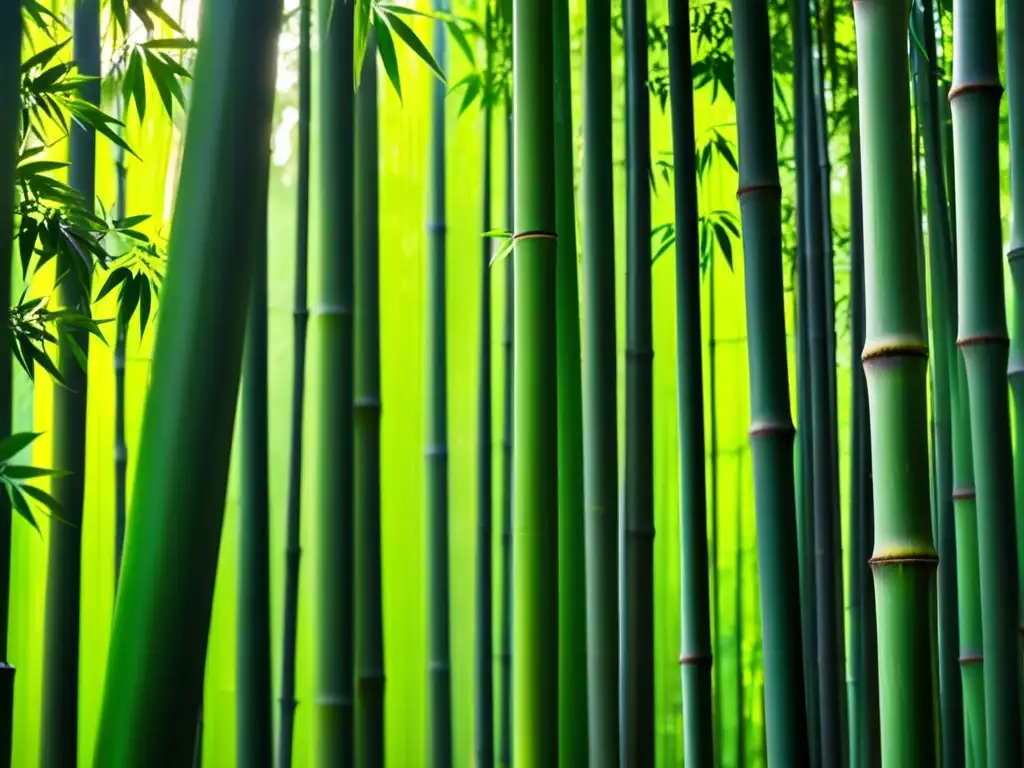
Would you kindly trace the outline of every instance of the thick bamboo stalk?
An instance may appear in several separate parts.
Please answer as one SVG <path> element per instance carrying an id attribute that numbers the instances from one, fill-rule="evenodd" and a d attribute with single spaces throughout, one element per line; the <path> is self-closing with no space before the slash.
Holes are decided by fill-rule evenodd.
<path id="1" fill-rule="evenodd" d="M 1008 361 L 1008 343 L 1003 288 L 1002 244 L 999 205 L 999 103 L 1002 90 L 998 78 L 995 0 L 954 1 L 954 73 L 949 97 L 953 122 L 957 233 L 959 322 L 957 342 L 965 362 L 975 474 L 985 680 L 988 758 L 996 765 L 1024 764 L 1021 735 L 1021 656 L 1018 635 L 1018 599 L 1019 587 L 1014 514 L 1014 490 L 1009 407 L 1005 379 Z"/>
<path id="2" fill-rule="evenodd" d="M 619 640 L 618 561 L 618 452 L 616 312 L 614 248 L 614 208 L 612 172 L 611 5 L 609 0 L 587 0 L 583 64 L 583 193 L 582 309 L 585 502 L 586 506 L 587 640 L 590 757 L 595 766 L 617 766 L 620 755 L 618 651 Z"/>
<path id="3" fill-rule="evenodd" d="M 14 170 L 16 165 L 20 107 L 20 72 L 22 41 L 22 11 L 19 3 L 9 2 L 0 7 L 0 211 L 12 211 L 14 206 Z M 15 668 L 9 663 L 8 652 L 12 510 L 8 494 L 0 494 L 0 766 L 10 766 L 13 737 L 13 717 Z M 13 358 L 9 334 L 3 334 L 0 340 L 0 436 L 11 435 L 13 402 L 12 377 Z M 11 303 L 11 248 L 5 248 L 0 255 L 0 306 L 6 308 Z M 0 219 L 0 242 L 11 244 L 13 240 L 13 216 L 3 215 Z"/>
<path id="4" fill-rule="evenodd" d="M 954 514 L 954 494 L 951 393 L 956 383 L 951 377 L 957 374 L 950 362 L 959 356 L 954 346 L 955 326 L 955 294 L 951 304 L 950 290 L 956 291 L 952 281 L 952 251 L 943 164 L 935 71 L 928 63 L 937 57 L 931 0 L 924 0 L 919 10 L 915 9 L 915 27 L 921 34 L 924 50 L 912 45 L 916 97 L 927 172 L 928 211 L 929 269 L 931 274 L 933 361 L 931 375 L 932 389 L 933 437 L 935 528 L 939 554 L 938 593 L 940 704 L 942 731 L 943 764 L 952 767 L 964 765 L 964 707 L 959 658 L 958 578 L 957 573 L 958 546 Z"/>
<path id="5" fill-rule="evenodd" d="M 295 707 L 295 676 L 298 610 L 299 565 L 301 556 L 300 542 L 303 448 L 302 428 L 305 392 L 306 343 L 308 320 L 307 295 L 308 281 L 311 78 L 310 38 L 311 34 L 311 0 L 299 0 L 299 26 L 297 192 L 295 272 L 293 308 L 293 356 L 286 525 L 285 571 L 280 708 L 277 768 L 291 768 Z"/>
<path id="6" fill-rule="evenodd" d="M 480 383 L 478 393 L 477 472 L 478 509 L 477 514 L 476 596 L 476 634 L 474 680 L 474 743 L 475 765 L 481 768 L 491 768 L 494 764 L 494 685 L 493 664 L 494 642 L 492 626 L 493 612 L 493 550 L 492 546 L 493 514 L 493 464 L 492 445 L 493 423 L 493 395 L 491 365 L 492 322 L 491 317 L 491 279 L 490 264 L 493 241 L 485 238 L 483 242 L 481 268 Z M 491 102 L 487 100 L 482 107 L 483 133 L 482 208 L 482 231 L 490 232 L 493 176 L 493 110 Z M 493 64 L 492 52 L 494 36 L 491 1 L 485 2 L 484 30 L 487 43 L 485 71 L 491 71 Z"/>
<path id="7" fill-rule="evenodd" d="M 721 647 L 721 607 L 720 603 L 721 585 L 719 565 L 720 540 L 718 478 L 720 459 L 718 439 L 717 374 L 716 283 L 716 253 L 712 253 L 707 268 L 708 304 L 708 420 L 709 456 L 708 501 L 710 521 L 711 623 L 711 658 L 723 658 Z M 715 665 L 712 660 L 712 702 L 713 748 L 719 750 L 722 744 L 722 719 L 721 712 L 722 686 L 722 664 Z"/>
<path id="8" fill-rule="evenodd" d="M 1004 48 L 1006 60 L 1006 87 L 1008 100 L 1011 195 L 1011 223 L 1008 256 L 1015 302 L 1010 340 L 1008 375 L 1013 398 L 1015 441 L 1018 448 L 1014 456 L 1014 475 L 1019 593 L 1022 602 L 1021 616 L 1017 622 L 1024 640 L 1024 568 L 1019 567 L 1024 558 L 1024 2 L 1020 0 L 1005 0 Z"/>
<path id="9" fill-rule="evenodd" d="M 870 431 L 866 382 L 860 360 L 864 348 L 865 324 L 864 248 L 859 123 L 856 107 L 850 113 L 851 126 L 850 147 L 851 263 L 850 316 L 852 361 L 851 420 L 852 424 L 850 510 L 851 551 L 850 562 L 850 665 L 852 682 L 850 696 L 850 768 L 873 768 L 880 765 L 877 658 L 874 590 L 868 565 L 873 535 L 873 515 L 871 485 Z"/>
<path id="10" fill-rule="evenodd" d="M 559 601 L 558 644 L 559 725 L 558 730 L 559 766 L 589 766 L 587 674 L 586 601 L 577 598 L 586 590 L 585 553 L 585 507 L 584 500 L 580 309 L 577 273 L 577 249 L 574 183 L 569 0 L 553 0 L 554 158 L 557 245 L 556 296 L 558 495 L 558 592 L 568 598 Z"/>
<path id="11" fill-rule="evenodd" d="M 425 398 L 426 418 L 425 448 L 428 545 L 428 726 L 429 764 L 434 768 L 443 768 L 452 764 L 451 686 L 448 523 L 449 515 L 449 454 L 447 420 L 446 265 L 447 224 L 446 219 L 446 123 L 445 116 L 447 88 L 439 79 L 432 83 L 430 182 L 426 292 L 428 369 Z M 447 64 L 447 30 L 443 22 L 436 20 L 433 41 L 433 56 L 443 71 Z M 439 11 L 448 11 L 443 0 L 438 6 Z"/>
<path id="12" fill-rule="evenodd" d="M 117 313 L 113 361 L 115 388 L 114 445 L 115 509 L 115 593 L 119 578 L 122 560 L 127 507 L 127 470 L 128 454 L 125 433 L 125 403 L 127 326 Z M 115 215 L 118 220 L 127 217 L 127 188 L 126 149 L 120 145 L 117 149 L 115 168 L 117 184 Z M 125 103 L 122 98 L 121 121 L 127 121 L 127 110 L 123 108 Z"/>
<path id="13" fill-rule="evenodd" d="M 875 521 L 873 563 L 879 647 L 886 650 L 879 657 L 881 744 L 883 764 L 934 766 L 937 760 L 937 720 L 931 611 L 921 609 L 934 601 L 936 555 L 931 532 L 927 451 L 920 450 L 927 440 L 926 378 L 927 346 L 921 315 L 915 244 L 907 39 L 909 10 L 908 0 L 859 0 L 854 4 L 858 52 L 859 101 L 864 199 L 866 322 L 863 358 L 869 400 Z"/>
<path id="14" fill-rule="evenodd" d="M 121 583 L 116 606 L 93 765 L 186 765 L 193 757 L 193 714 L 199 710 L 242 356 L 254 250 L 265 236 L 269 151 L 281 4 L 275 0 L 206 0 L 200 30 L 204 43 L 195 68 L 195 105 L 191 112 L 161 311 L 162 317 L 154 354 L 151 394 L 146 407 Z M 209 333 L 211 318 L 216 319 L 217 334 Z"/>
<path id="15" fill-rule="evenodd" d="M 310 327 L 316 364 L 310 376 L 319 417 L 315 439 L 311 440 L 311 471 L 315 481 L 312 507 L 315 536 L 313 588 L 317 620 L 314 646 L 313 716 L 317 766 L 350 765 L 354 758 L 354 576 L 354 326 L 354 180 L 353 3 L 319 0 L 320 36 L 321 135 L 325 138 L 320 153 L 323 233 L 314 264 L 316 290 L 310 304 Z"/>
<path id="16" fill-rule="evenodd" d="M 378 122 L 377 54 L 374 35 L 370 33 L 356 100 L 355 223 L 355 349 L 354 407 L 356 612 L 356 765 L 360 768 L 383 768 L 385 761 L 385 675 L 382 612 L 380 491 L 381 487 L 380 434 L 381 411 L 379 305 Z"/>
<path id="17" fill-rule="evenodd" d="M 674 160 L 676 243 L 676 292 L 678 429 L 680 449 L 680 569 L 681 617 L 680 662 L 683 703 L 685 764 L 698 768 L 709 768 L 714 765 L 714 734 L 712 720 L 712 673 L 708 565 L 701 318 L 700 295 L 701 272 L 699 243 L 697 181 L 694 154 L 694 114 L 689 20 L 690 0 L 672 0 L 669 4 L 669 64 Z"/>
<path id="18" fill-rule="evenodd" d="M 513 476 L 513 556 L 512 625 L 515 662 L 512 667 L 512 701 L 513 757 L 517 765 L 555 765 L 558 757 L 558 532 L 556 320 L 556 228 L 554 157 L 554 122 L 552 6 L 550 0 L 515 0 L 513 31 L 514 46 L 515 210 L 515 314 L 513 383 L 514 413 Z"/>
<path id="19" fill-rule="evenodd" d="M 790 409 L 785 347 L 778 156 L 775 142 L 771 52 L 767 2 L 763 0 L 732 0 L 735 39 L 737 120 L 739 128 L 740 180 L 739 192 L 743 232 L 749 365 L 751 385 L 751 447 L 753 456 L 757 518 L 769 765 L 808 765 L 809 759 L 800 621 L 793 473 L 793 428 Z"/>
<path id="20" fill-rule="evenodd" d="M 41 765 L 63 768 L 76 765 L 78 738 L 78 687 L 81 569 L 81 533 L 83 525 L 86 454 L 87 371 L 82 367 L 70 345 L 74 343 L 88 356 L 88 333 L 80 329 L 60 338 L 58 366 L 67 386 L 53 388 L 53 466 L 69 473 L 52 481 L 53 495 L 62 507 L 61 521 L 52 520 L 49 531 L 49 555 L 47 563 L 41 738 Z M 86 209 L 92 211 L 96 189 L 96 131 L 77 122 L 70 126 L 68 183 L 82 195 Z M 98 77 L 101 71 L 100 13 L 99 0 L 83 0 L 74 7 L 73 53 L 79 74 Z M 59 303 L 66 308 L 88 314 L 90 301 L 91 266 L 86 269 L 86 278 L 64 254 L 57 258 L 57 272 L 66 274 L 59 287 Z M 99 79 L 81 84 L 78 97 L 95 104 L 100 104 Z"/>
<path id="21" fill-rule="evenodd" d="M 236 655 L 236 758 L 239 768 L 269 768 L 273 765 L 272 702 L 270 623 L 268 442 L 267 263 L 267 232 L 265 227 L 255 227 L 252 251 L 252 286 L 249 307 L 241 389 L 241 495 L 237 573 Z M 266 220 L 266 197 L 256 220 Z"/>
<path id="22" fill-rule="evenodd" d="M 650 148 L 646 0 L 625 0 L 623 30 L 625 51 L 626 107 L 627 249 L 625 438 L 623 492 L 620 655 L 622 751 L 624 764 L 641 768 L 654 765 L 653 570 L 653 357 L 650 244 L 651 212 L 649 180 Z"/>
<path id="23" fill-rule="evenodd" d="M 744 451 L 740 449 L 736 452 L 737 474 L 736 486 L 737 494 L 735 516 L 736 548 L 735 552 L 736 584 L 734 607 L 735 635 L 735 645 L 737 661 L 736 691 L 737 701 L 737 730 L 736 737 L 737 753 L 736 764 L 737 768 L 744 768 L 746 764 L 746 723 L 745 700 L 744 621 L 743 611 L 744 605 L 744 570 L 743 485 Z"/>

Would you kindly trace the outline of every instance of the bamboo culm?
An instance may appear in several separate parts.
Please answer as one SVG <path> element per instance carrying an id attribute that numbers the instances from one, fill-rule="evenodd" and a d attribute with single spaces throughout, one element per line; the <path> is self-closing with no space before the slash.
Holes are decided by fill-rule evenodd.
<path id="1" fill-rule="evenodd" d="M 52 494 L 62 507 L 61 520 L 53 519 L 49 531 L 49 554 L 47 562 L 40 766 L 60 768 L 77 765 L 79 677 L 79 650 L 81 567 L 81 535 L 83 522 L 86 458 L 87 375 L 70 346 L 76 343 L 87 359 L 89 333 L 80 329 L 60 338 L 58 366 L 67 386 L 53 388 L 53 466 L 69 473 L 52 481 Z M 101 75 L 100 0 L 83 0 L 74 7 L 73 54 L 78 73 L 85 77 Z M 86 210 L 92 211 L 96 192 L 96 131 L 77 122 L 70 126 L 68 184 L 82 195 Z M 61 307 L 86 314 L 90 313 L 91 264 L 83 270 L 63 255 L 57 256 L 57 271 L 64 275 L 58 288 Z M 99 79 L 86 81 L 80 87 L 78 97 L 97 105 L 101 102 Z"/>
<path id="2" fill-rule="evenodd" d="M 310 397 L 317 403 L 319 415 L 315 438 L 311 442 L 311 476 L 316 478 L 312 508 L 316 547 L 313 560 L 314 611 L 318 618 L 314 640 L 313 714 L 318 766 L 350 765 L 354 759 L 354 590 L 354 305 L 354 177 L 353 4 L 320 0 L 321 135 L 331 138 L 323 143 L 320 155 L 323 208 L 321 246 L 315 254 L 314 273 L 319 277 L 310 307 L 310 338 L 313 361 Z"/>
<path id="3" fill-rule="evenodd" d="M 1021 660 L 1018 613 L 1019 589 L 1014 513 L 1014 489 L 1009 408 L 1005 379 L 1008 363 L 1008 340 L 1004 302 L 999 178 L 999 103 L 1002 90 L 998 78 L 995 0 L 955 0 L 953 9 L 955 58 L 949 100 L 952 111 L 956 200 L 959 321 L 957 343 L 965 360 L 975 478 L 988 758 L 995 766 L 1024 764 L 1021 735 Z"/>
<path id="4" fill-rule="evenodd" d="M 863 359 L 869 402 L 875 529 L 872 568 L 874 578 L 879 649 L 879 700 L 883 765 L 932 766 L 937 762 L 937 715 L 931 611 L 921 609 L 934 601 L 936 556 L 932 541 L 928 464 L 926 407 L 927 344 L 922 319 L 915 243 L 908 49 L 909 0 L 859 0 L 854 5 L 858 52 L 859 104 L 864 204 L 866 324 Z"/>
<path id="5" fill-rule="evenodd" d="M 587 0 L 583 64 L 583 151 L 582 192 L 583 196 L 582 309 L 585 504 L 586 508 L 586 557 L 587 647 L 590 757 L 595 766 L 617 766 L 620 757 L 618 651 L 619 644 L 618 557 L 618 455 L 616 375 L 617 371 L 614 235 L 614 205 L 612 182 L 611 5 L 609 0 Z"/>
<path id="6" fill-rule="evenodd" d="M 688 0 L 672 0 L 669 5 L 669 50 L 670 84 L 686 83 L 686 87 L 670 88 L 673 141 L 675 151 L 676 291 L 677 363 L 680 457 L 680 552 L 681 616 L 680 665 L 683 702 L 685 760 L 687 765 L 708 768 L 714 765 L 714 734 L 712 722 L 712 665 L 708 571 L 702 355 L 700 292 L 701 272 L 699 246 L 697 183 L 694 153 L 689 149 L 695 144 L 693 95 L 689 86 L 693 78 L 689 31 L 690 5 Z"/>
<path id="7" fill-rule="evenodd" d="M 308 322 L 307 294 L 308 289 L 310 143 L 311 81 L 310 37 L 311 33 L 311 0 L 299 0 L 299 34 L 297 184 L 296 244 L 293 310 L 293 357 L 286 520 L 285 572 L 279 734 L 277 768 L 291 768 L 295 710 L 297 705 L 295 673 L 297 637 L 299 580 L 303 443 L 302 425 L 305 396 L 306 341 Z"/>
<path id="8" fill-rule="evenodd" d="M 21 52 L 22 46 L 22 11 L 19 3 L 9 2 L 0 7 L 0 151 L 0 212 L 14 209 L 16 150 L 19 133 Z M 12 514 L 10 498 L 4 492 L 0 497 L 0 767 L 9 768 L 12 750 L 15 668 L 9 663 L 8 651 Z M 3 334 L 0 340 L 0 437 L 11 435 L 12 430 L 13 402 L 12 377 L 13 358 L 9 334 Z M 4 308 L 11 303 L 11 248 L 6 248 L 0 257 L 0 299 Z M 11 243 L 13 239 L 13 216 L 0 217 L 0 242 Z"/>
<path id="9" fill-rule="evenodd" d="M 809 757 L 801 636 L 799 578 L 797 563 L 793 461 L 794 430 L 791 418 L 785 348 L 781 238 L 781 194 L 774 126 L 771 49 L 767 3 L 762 0 L 732 0 L 735 41 L 737 119 L 739 130 L 739 193 L 744 249 L 745 280 L 752 426 L 750 434 L 754 473 L 765 677 L 766 718 L 768 762 L 772 765 L 808 765 Z"/>
<path id="10" fill-rule="evenodd" d="M 192 761 L 196 742 L 181 730 L 200 708 L 215 581 L 255 250 L 266 237 L 266 202 L 281 3 L 277 0 L 206 0 L 199 35 L 210 43 L 199 52 L 195 70 L 195 102 L 207 107 L 191 111 L 161 310 L 162 322 L 156 338 L 151 395 L 146 405 L 120 586 L 118 592 L 93 764 L 114 766 L 166 764 L 185 765 Z M 210 334 L 207 320 L 214 314 L 221 320 L 216 334 Z M 239 227 L 224 227 L 224 221 L 241 222 Z"/>
<path id="11" fill-rule="evenodd" d="M 514 242 L 514 282 L 513 397 L 514 431 L 513 454 L 513 552 L 512 627 L 515 658 L 512 667 L 512 757 L 517 765 L 555 765 L 558 758 L 558 528 L 556 295 L 557 223 L 555 197 L 552 3 L 548 0 L 514 0 L 513 41 L 514 53 L 515 233 L 533 233 Z"/>
<path id="12" fill-rule="evenodd" d="M 356 765 L 360 768 L 382 768 L 385 764 L 385 662 L 383 636 L 381 566 L 381 453 L 380 445 L 381 395 L 380 372 L 378 127 L 377 53 L 374 34 L 371 30 L 356 98 L 355 225 L 355 337 L 354 424 L 356 579 L 355 605 L 356 627 L 355 660 L 357 672 L 356 699 Z"/>

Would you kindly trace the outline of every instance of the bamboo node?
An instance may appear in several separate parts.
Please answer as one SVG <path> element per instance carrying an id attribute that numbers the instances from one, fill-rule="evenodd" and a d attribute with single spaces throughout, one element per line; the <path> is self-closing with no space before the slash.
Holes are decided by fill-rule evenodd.
<path id="1" fill-rule="evenodd" d="M 425 456 L 427 459 L 438 458 L 448 458 L 449 450 L 447 444 L 431 444 L 426 447 L 425 452 Z"/>
<path id="2" fill-rule="evenodd" d="M 512 240 L 516 242 L 533 239 L 540 239 L 557 240 L 557 235 L 556 233 L 543 230 L 529 230 L 518 233 L 512 235 Z"/>
<path id="3" fill-rule="evenodd" d="M 950 88 L 948 96 L 949 103 L 952 104 L 956 98 L 969 93 L 991 93 L 1001 98 L 1004 89 L 998 79 L 993 81 L 984 81 L 970 82 L 958 84 Z"/>
<path id="4" fill-rule="evenodd" d="M 969 666 L 967 665 L 982 663 L 984 659 L 983 655 L 977 654 L 978 655 L 962 656 L 959 659 L 959 664 L 962 666 Z"/>
<path id="5" fill-rule="evenodd" d="M 1011 264 L 1019 260 L 1024 259 L 1024 245 L 1010 249 L 1006 255 L 1007 261 Z"/>
<path id="6" fill-rule="evenodd" d="M 923 565 L 933 567 L 938 565 L 939 559 L 936 554 L 923 552 L 916 554 L 903 554 L 877 555 L 870 558 L 869 563 L 872 567 L 880 567 L 890 565 Z"/>
<path id="7" fill-rule="evenodd" d="M 382 403 L 380 397 L 358 397 L 353 400 L 353 407 L 356 410 L 371 411 L 380 411 L 382 408 Z"/>
<path id="8" fill-rule="evenodd" d="M 448 228 L 447 222 L 437 222 L 431 221 L 427 223 L 425 228 L 428 233 L 446 232 Z"/>
<path id="9" fill-rule="evenodd" d="M 680 655 L 678 662 L 681 666 L 712 666 L 713 662 L 713 656 L 709 653 L 698 653 L 696 654 L 688 654 Z"/>
<path id="10" fill-rule="evenodd" d="M 320 303 L 310 307 L 309 314 L 314 317 L 328 317 L 351 318 L 353 314 L 352 304 L 330 303 Z"/>
<path id="11" fill-rule="evenodd" d="M 748 431 L 748 438 L 754 438 L 760 436 L 768 436 L 772 435 L 787 436 L 795 436 L 796 430 L 792 422 L 782 422 L 758 421 L 752 423 Z"/>
<path id="12" fill-rule="evenodd" d="M 654 355 L 654 350 L 650 348 L 644 349 L 638 349 L 631 347 L 627 347 L 625 351 L 627 358 L 644 359 L 653 359 Z"/>
<path id="13" fill-rule="evenodd" d="M 753 194 L 766 193 L 781 196 L 781 185 L 776 181 L 771 183 L 765 183 L 744 185 L 739 187 L 736 194 L 738 200 Z"/>
<path id="14" fill-rule="evenodd" d="M 956 345 L 961 348 L 989 344 L 1004 346 L 1009 346 L 1009 336 L 1005 334 L 982 334 L 958 337 Z"/>
<path id="15" fill-rule="evenodd" d="M 964 488 L 956 489 L 955 488 L 952 494 L 952 499 L 954 502 L 959 501 L 974 500 L 976 497 L 976 491 L 974 486 Z"/>
<path id="16" fill-rule="evenodd" d="M 625 531 L 627 538 L 643 540 L 649 540 L 653 541 L 655 537 L 655 528 L 652 526 L 626 526 Z"/>
<path id="17" fill-rule="evenodd" d="M 917 339 L 911 339 L 896 337 L 888 337 L 865 343 L 861 358 L 864 364 L 877 360 L 888 358 L 917 358 L 928 359 L 928 346 Z"/>

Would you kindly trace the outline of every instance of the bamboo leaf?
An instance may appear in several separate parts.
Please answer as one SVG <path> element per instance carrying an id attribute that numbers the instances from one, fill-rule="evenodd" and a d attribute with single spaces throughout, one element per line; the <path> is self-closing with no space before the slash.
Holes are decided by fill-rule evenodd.
<path id="1" fill-rule="evenodd" d="M 27 432 L 25 433 L 16 433 L 0 441 L 0 462 L 5 462 L 12 458 L 38 438 L 42 433 L 35 433 Z"/>
<path id="2" fill-rule="evenodd" d="M 371 19 L 371 15 L 376 16 L 376 12 L 372 5 L 372 0 L 356 0 L 353 23 L 354 27 L 353 64 L 354 87 L 358 89 L 365 57 L 371 25 L 376 26 L 376 18 Z M 328 21 L 328 29 L 333 22 L 333 2 Z"/>
<path id="3" fill-rule="evenodd" d="M 20 69 L 21 73 L 24 74 L 29 72 L 36 67 L 46 66 L 73 38 L 69 37 L 65 40 L 40 51 L 23 62 Z"/>
<path id="4" fill-rule="evenodd" d="M 126 110 L 133 98 L 140 121 L 144 119 L 146 104 L 146 86 L 143 68 L 142 57 L 138 49 L 132 51 L 123 84 L 123 96 Z"/>
<path id="5" fill-rule="evenodd" d="M 140 214 L 120 219 L 116 219 L 112 222 L 115 228 L 120 229 L 133 228 L 151 218 L 151 214 Z"/>
<path id="6" fill-rule="evenodd" d="M 381 14 L 373 13 L 373 23 L 378 51 L 387 76 L 400 100 L 402 99 L 400 75 L 394 43 L 389 26 Z"/>
<path id="7" fill-rule="evenodd" d="M 465 35 L 456 20 L 452 19 L 445 22 L 453 39 L 475 70 L 476 65 L 474 51 L 467 40 Z"/>
<path id="8" fill-rule="evenodd" d="M 27 484 L 19 485 L 19 489 L 33 498 L 38 502 L 43 505 L 52 516 L 59 517 L 65 512 L 60 502 L 48 493 L 37 487 Z"/>
<path id="9" fill-rule="evenodd" d="M 97 302 L 101 300 L 111 291 L 131 276 L 130 270 L 125 267 L 119 267 L 112 271 L 103 285 L 95 300 Z"/>
<path id="10" fill-rule="evenodd" d="M 394 31 L 406 44 L 434 73 L 441 81 L 447 83 L 445 75 L 431 53 L 427 49 L 412 29 L 397 14 L 389 14 L 388 21 Z"/>
<path id="11" fill-rule="evenodd" d="M 462 103 L 459 110 L 459 115 L 465 112 L 468 107 L 472 104 L 481 91 L 481 87 L 479 79 L 474 79 L 469 81 L 466 87 Z"/>
<path id="12" fill-rule="evenodd" d="M 33 252 L 38 232 L 38 225 L 34 218 L 23 215 L 19 232 L 19 246 L 20 254 L 23 270 L 23 277 L 27 276 L 29 266 Z"/>
<path id="13" fill-rule="evenodd" d="M 19 486 L 12 484 L 6 484 L 11 501 L 12 508 L 28 522 L 37 532 L 41 533 L 34 516 Z"/>
<path id="14" fill-rule="evenodd" d="M 144 336 L 150 316 L 152 299 L 149 281 L 140 276 L 141 280 L 141 285 L 139 291 L 140 339 Z"/>
<path id="15" fill-rule="evenodd" d="M 33 479 L 43 477 L 55 477 L 66 476 L 71 473 L 61 470 L 18 465 L 6 465 L 0 473 L 9 478 L 18 480 L 29 479 Z"/>
<path id="16" fill-rule="evenodd" d="M 194 49 L 197 47 L 195 41 L 185 38 L 161 38 L 147 41 L 141 44 L 143 48 L 150 49 L 162 49 L 183 50 Z"/>

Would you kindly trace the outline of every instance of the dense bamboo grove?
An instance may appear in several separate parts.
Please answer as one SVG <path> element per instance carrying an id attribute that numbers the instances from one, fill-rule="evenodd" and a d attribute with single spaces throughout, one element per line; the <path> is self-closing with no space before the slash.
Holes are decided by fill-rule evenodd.
<path id="1" fill-rule="evenodd" d="M 0 346 L 0 757 L 1 765 L 348 766 L 1014 766 L 1022 763 L 1024 489 L 1022 334 L 1024 15 L 1020 0 L 711 0 L 462 0 L 400 3 L 335 0 L 0 0 L 0 210 L 9 318 Z"/>

